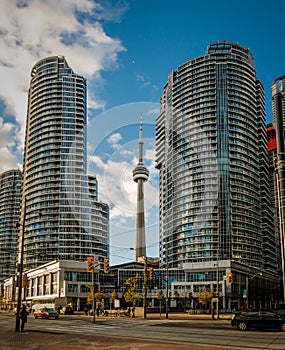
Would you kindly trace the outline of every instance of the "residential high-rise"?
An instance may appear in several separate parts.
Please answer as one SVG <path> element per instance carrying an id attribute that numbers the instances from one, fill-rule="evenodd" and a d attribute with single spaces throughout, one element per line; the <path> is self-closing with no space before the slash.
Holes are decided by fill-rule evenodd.
<path id="1" fill-rule="evenodd" d="M 143 162 L 143 143 L 142 132 L 143 134 L 142 117 L 140 121 L 139 146 L 139 161 L 137 165 L 133 171 L 133 179 L 137 184 L 137 206 L 136 229 L 136 262 L 142 261 L 146 261 L 146 252 L 145 229 L 145 223 L 144 200 L 144 183 L 148 180 L 149 172 Z"/>
<path id="2" fill-rule="evenodd" d="M 262 84 L 256 77 L 253 57 L 250 51 L 238 44 L 229 42 L 216 42 L 210 44 L 205 55 L 189 60 L 170 73 L 161 98 L 161 111 L 157 119 L 156 132 L 156 160 L 160 175 L 160 257 L 164 265 L 167 250 L 169 266 L 174 267 L 190 266 L 193 270 L 204 264 L 209 267 L 209 263 L 217 267 L 217 274 L 211 276 L 221 284 L 224 275 L 233 269 L 232 261 L 238 263 L 240 269 L 244 271 L 243 277 L 254 275 L 253 271 L 266 270 L 276 272 L 276 244 L 274 234 L 273 216 L 270 201 L 264 101 L 264 93 Z M 240 273 L 235 266 L 234 276 Z M 198 274 L 192 278 L 199 280 Z"/>
<path id="3" fill-rule="evenodd" d="M 17 169 L 9 170 L 0 174 L 0 258 L 0 285 L 7 278 L 15 274 L 17 255 L 17 246 L 18 230 L 16 224 L 19 222 L 20 208 L 21 188 L 22 184 L 22 175 L 21 171 Z"/>
<path id="4" fill-rule="evenodd" d="M 278 220 L 278 230 L 280 253 L 281 270 L 283 290 L 283 297 L 285 302 L 285 139 L 284 135 L 285 119 L 285 74 L 275 79 L 272 84 L 272 96 L 273 118 L 273 123 L 275 127 L 276 135 L 276 152 L 274 165 L 275 167 L 275 181 L 276 185 L 275 198 Z"/>
<path id="5" fill-rule="evenodd" d="M 95 177 L 87 176 L 86 117 L 86 99 L 87 90 L 85 78 L 75 73 L 69 65 L 64 56 L 53 56 L 41 60 L 34 65 L 31 71 L 31 78 L 28 103 L 23 173 L 22 216 L 26 207 L 26 215 L 24 225 L 24 269 L 31 269 L 51 260 L 71 260 L 84 261 L 89 256 L 98 256 L 101 263 L 103 258 L 108 256 L 109 249 L 108 220 L 108 205 L 98 202 L 97 193 L 97 181 Z"/>

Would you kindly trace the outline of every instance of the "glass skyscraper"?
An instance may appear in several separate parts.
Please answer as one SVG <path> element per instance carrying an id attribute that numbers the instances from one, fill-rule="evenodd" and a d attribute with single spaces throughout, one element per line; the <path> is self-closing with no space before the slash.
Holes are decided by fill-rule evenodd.
<path id="1" fill-rule="evenodd" d="M 279 242 L 280 276 L 281 276 L 283 291 L 283 297 L 285 301 L 285 139 L 284 135 L 285 115 L 285 74 L 275 79 L 272 84 L 272 96 L 273 118 L 273 124 L 275 128 L 272 127 L 274 134 L 273 133 L 276 148 L 272 156 L 272 168 L 274 188 L 275 189 L 274 194 L 277 221 L 278 225 L 276 230 L 278 234 Z"/>
<path id="2" fill-rule="evenodd" d="M 85 78 L 75 73 L 62 55 L 43 59 L 36 63 L 31 70 L 31 78 L 28 101 L 23 174 L 23 185 L 21 214 L 26 213 L 24 223 L 24 270 L 34 268 L 48 261 L 57 260 L 71 260 L 84 261 L 89 256 L 98 256 L 101 263 L 103 258 L 108 257 L 109 247 L 109 210 L 107 205 L 98 201 L 96 177 L 87 175 L 86 134 L 86 98 L 87 90 Z"/>
<path id="3" fill-rule="evenodd" d="M 9 170 L 0 174 L 0 258 L 0 284 L 3 283 L 4 279 L 9 277 L 15 274 L 16 267 L 17 249 L 18 230 L 16 226 L 19 220 L 22 179 L 22 175 L 21 171 L 17 169 Z"/>
<path id="4" fill-rule="evenodd" d="M 249 268 L 276 271 L 276 243 L 274 233 L 273 214 L 270 204 L 264 97 L 263 85 L 256 77 L 253 57 L 250 51 L 238 44 L 229 42 L 216 42 L 210 44 L 205 55 L 189 60 L 170 73 L 161 97 L 161 107 L 156 126 L 156 160 L 160 175 L 160 255 L 163 266 L 168 252 L 169 267 L 180 267 L 188 265 L 192 268 L 213 262 L 212 266 L 216 266 L 221 261 L 228 261 L 227 272 L 232 269 L 231 262 L 237 262 L 242 269 Z"/>

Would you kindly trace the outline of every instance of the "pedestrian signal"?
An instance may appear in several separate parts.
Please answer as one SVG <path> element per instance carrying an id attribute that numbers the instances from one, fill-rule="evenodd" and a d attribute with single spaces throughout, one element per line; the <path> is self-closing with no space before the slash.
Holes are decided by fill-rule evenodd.
<path id="1" fill-rule="evenodd" d="M 109 259 L 108 258 L 104 258 L 104 273 L 109 273 Z"/>
<path id="2" fill-rule="evenodd" d="M 91 257 L 87 257 L 87 272 L 93 272 L 93 258 Z"/>

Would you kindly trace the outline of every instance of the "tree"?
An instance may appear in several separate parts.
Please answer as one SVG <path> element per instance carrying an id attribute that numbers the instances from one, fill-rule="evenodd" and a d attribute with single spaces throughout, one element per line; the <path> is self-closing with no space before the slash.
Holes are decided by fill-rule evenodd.
<path id="1" fill-rule="evenodd" d="M 212 297 L 211 293 L 207 290 L 202 290 L 204 291 L 199 291 L 198 296 L 199 303 L 203 304 L 201 305 L 206 305 L 210 302 Z"/>
<path id="2" fill-rule="evenodd" d="M 94 295 L 96 302 L 101 302 L 103 298 L 104 294 L 102 291 L 99 291 L 94 294 Z"/>
<path id="3" fill-rule="evenodd" d="M 137 303 L 141 300 L 141 295 L 137 293 L 136 288 L 137 290 L 138 284 L 137 279 L 135 278 L 130 278 L 126 280 L 125 283 L 128 287 L 124 294 L 124 299 L 125 297 L 126 302 L 131 302 L 133 307 L 135 307 Z"/>
<path id="4" fill-rule="evenodd" d="M 91 306 L 92 302 L 92 296 L 93 286 L 91 285 L 87 285 L 87 286 L 89 289 L 88 295 L 86 301 L 87 306 L 89 303 Z"/>
<path id="5" fill-rule="evenodd" d="M 93 294 L 92 296 L 93 291 L 93 287 L 91 284 L 86 286 L 89 288 L 89 292 L 86 300 L 86 304 L 92 305 L 93 301 Z M 104 294 L 102 291 L 96 291 L 94 294 L 94 298 L 96 302 L 101 302 L 103 298 Z M 95 285 L 95 290 L 97 289 Z"/>
<path id="6" fill-rule="evenodd" d="M 113 290 L 111 297 L 113 302 L 118 299 L 118 294 L 116 290 Z"/>

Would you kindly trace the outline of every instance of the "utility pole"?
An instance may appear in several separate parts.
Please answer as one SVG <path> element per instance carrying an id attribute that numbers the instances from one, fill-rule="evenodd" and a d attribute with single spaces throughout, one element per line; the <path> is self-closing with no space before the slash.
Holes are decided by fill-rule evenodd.
<path id="1" fill-rule="evenodd" d="M 18 223 L 19 227 L 21 224 L 22 228 L 21 230 L 20 251 L 20 255 L 18 261 L 18 286 L 17 305 L 16 318 L 15 331 L 18 332 L 20 331 L 20 313 L 22 293 L 22 284 L 23 268 L 23 264 L 24 244 L 25 224 L 26 216 L 26 198 L 24 195 L 23 199 L 24 203 L 23 212 L 23 217 L 22 224 Z"/>

